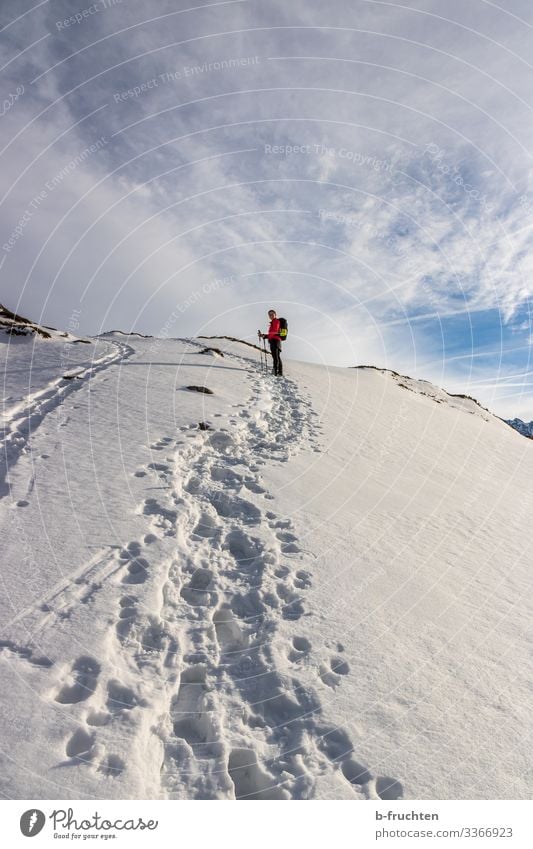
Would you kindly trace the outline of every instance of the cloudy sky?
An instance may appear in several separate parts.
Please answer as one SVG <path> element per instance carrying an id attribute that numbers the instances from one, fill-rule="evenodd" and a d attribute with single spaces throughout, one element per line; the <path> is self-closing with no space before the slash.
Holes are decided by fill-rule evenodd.
<path id="1" fill-rule="evenodd" d="M 86 334 L 116 328 L 170 336 L 223 333 L 252 339 L 271 305 L 290 320 L 289 356 L 337 365 L 371 363 L 432 380 L 450 390 L 472 394 L 500 415 L 533 419 L 530 303 L 533 286 L 533 67 L 533 8 L 528 0 L 405 0 L 401 3 L 372 0 L 247 0 L 201 3 L 196 0 L 3 0 L 0 7 L 2 93 L 0 190 L 2 198 L 0 301 L 51 326 L 69 327 L 75 315 Z"/>

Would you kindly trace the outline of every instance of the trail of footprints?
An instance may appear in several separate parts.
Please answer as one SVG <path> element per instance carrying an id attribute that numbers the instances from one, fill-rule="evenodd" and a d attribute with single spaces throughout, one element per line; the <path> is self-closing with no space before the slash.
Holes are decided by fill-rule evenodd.
<path id="1" fill-rule="evenodd" d="M 103 775 L 113 777 L 120 775 L 125 768 L 125 762 L 121 757 L 113 753 L 108 753 L 106 746 L 102 744 L 97 744 L 96 733 L 93 727 L 100 727 L 108 724 L 115 712 L 133 708 L 137 701 L 133 692 L 116 681 L 110 680 L 107 684 L 107 701 L 105 710 L 93 709 L 86 713 L 84 719 L 78 721 L 78 727 L 65 741 L 65 751 L 66 759 L 58 766 L 71 766 L 76 763 L 90 765 Z M 90 656 L 81 656 L 74 661 L 55 697 L 56 702 L 66 706 L 88 701 L 95 695 L 101 671 L 101 667 L 98 661 Z"/>
<path id="2" fill-rule="evenodd" d="M 135 473 L 137 477 L 154 476 L 166 487 L 162 496 L 148 498 L 141 509 L 152 527 L 141 541 L 132 541 L 116 555 L 120 569 L 113 574 L 117 595 L 112 653 L 105 666 L 128 670 L 128 682 L 102 678 L 102 664 L 91 656 L 78 657 L 54 696 L 61 706 L 83 706 L 76 729 L 65 741 L 65 764 L 84 764 L 113 781 L 128 768 L 124 753 L 132 749 L 131 737 L 148 727 L 153 747 L 160 751 L 159 794 L 171 798 L 203 798 L 282 799 L 312 797 L 317 775 L 335 769 L 362 797 L 392 799 L 401 798 L 403 786 L 393 778 L 375 777 L 353 757 L 353 746 L 346 732 L 323 721 L 319 696 L 299 674 L 315 667 L 317 685 L 335 690 L 351 672 L 340 643 L 332 655 L 317 660 L 309 639 L 296 633 L 288 643 L 277 632 L 306 616 L 305 594 L 313 582 L 292 523 L 264 508 L 270 499 L 258 472 L 267 461 L 286 462 L 305 437 L 312 446 L 315 434 L 308 402 L 297 394 L 295 385 L 281 400 L 279 386 L 272 384 L 272 405 L 256 416 L 266 382 L 252 375 L 255 403 L 231 416 L 228 429 L 183 428 L 179 440 L 164 436 L 150 448 L 165 455 Z M 173 555 L 156 568 L 150 547 L 171 543 Z M 145 599 L 158 597 L 158 611 Z M 112 749 L 117 739 L 122 742 L 119 754 Z"/>

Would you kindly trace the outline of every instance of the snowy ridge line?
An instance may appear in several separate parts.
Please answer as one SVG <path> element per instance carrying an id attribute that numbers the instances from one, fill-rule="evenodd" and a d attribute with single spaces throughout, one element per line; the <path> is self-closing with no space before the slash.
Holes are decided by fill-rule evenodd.
<path id="1" fill-rule="evenodd" d="M 446 404 L 453 408 L 466 413 L 479 415 L 486 421 L 499 418 L 472 396 L 460 393 L 452 393 L 424 379 L 411 377 L 407 375 L 403 375 L 391 369 L 370 365 L 350 366 L 350 370 L 375 371 L 391 377 L 398 386 L 421 396 L 429 398 L 437 404 Z"/>
<path id="2" fill-rule="evenodd" d="M 26 336 L 32 334 L 39 336 L 46 340 L 61 339 L 67 339 L 70 343 L 83 342 L 88 343 L 90 340 L 77 337 L 72 334 L 49 326 L 41 325 L 10 310 L 2 304 L 0 304 L 0 332 L 4 332 L 10 336 Z"/>
<path id="3" fill-rule="evenodd" d="M 43 389 L 30 395 L 22 402 L 3 412 L 0 445 L 1 458 L 0 463 L 0 499 L 10 493 L 10 487 L 6 480 L 9 470 L 16 462 L 27 446 L 29 437 L 43 421 L 46 415 L 57 408 L 69 394 L 81 388 L 92 377 L 108 367 L 126 359 L 134 353 L 134 349 L 122 343 L 110 342 L 116 350 L 96 360 L 92 364 L 73 375 L 71 379 L 61 377 L 51 382 Z"/>
<path id="4" fill-rule="evenodd" d="M 200 336 L 188 338 L 185 341 L 196 348 L 201 352 L 209 349 L 204 342 L 198 342 L 197 339 L 212 340 L 220 340 L 240 343 L 261 353 L 261 349 L 257 346 L 239 339 L 227 336 Z M 257 368 L 257 357 L 245 356 L 245 353 L 239 354 L 225 350 L 224 355 L 233 359 L 248 369 L 252 366 L 253 368 Z"/>
<path id="5" fill-rule="evenodd" d="M 227 335 L 219 336 L 216 335 L 212 336 L 201 335 L 195 338 L 202 339 L 212 340 L 221 339 L 239 343 L 245 345 L 254 349 L 260 352 L 263 351 L 261 347 L 253 343 L 234 337 L 232 337 Z M 199 344 L 194 341 L 194 337 L 187 340 L 195 344 Z"/>

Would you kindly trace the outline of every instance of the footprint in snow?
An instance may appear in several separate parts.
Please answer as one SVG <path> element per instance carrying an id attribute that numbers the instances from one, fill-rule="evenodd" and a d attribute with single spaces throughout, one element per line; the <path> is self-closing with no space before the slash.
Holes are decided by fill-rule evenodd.
<path id="1" fill-rule="evenodd" d="M 312 585 L 309 573 L 304 570 L 300 570 L 296 572 L 294 582 L 294 586 L 299 589 L 307 589 Z"/>
<path id="2" fill-rule="evenodd" d="M 117 679 L 113 679 L 108 682 L 107 688 L 108 696 L 106 706 L 110 713 L 118 713 L 124 711 L 129 711 L 141 703 L 137 698 L 132 689 L 122 684 Z"/>
<path id="3" fill-rule="evenodd" d="M 282 617 L 286 620 L 291 620 L 296 621 L 304 615 L 304 609 L 301 599 L 284 584 L 279 583 L 276 588 L 277 595 L 282 602 L 284 602 L 282 609 Z"/>
<path id="4" fill-rule="evenodd" d="M 162 529 L 165 536 L 175 536 L 175 525 L 177 518 L 177 512 L 166 508 L 161 505 L 154 498 L 149 498 L 144 502 L 143 513 L 146 516 L 154 517 L 156 526 Z"/>
<path id="5" fill-rule="evenodd" d="M 372 781 L 372 777 L 367 769 L 353 758 L 349 757 L 341 763 L 341 770 L 347 781 L 351 784 L 361 786 L 367 785 Z"/>
<path id="6" fill-rule="evenodd" d="M 91 758 L 91 751 L 94 745 L 96 736 L 94 732 L 90 733 L 82 728 L 79 728 L 69 739 L 66 745 L 66 754 L 69 759 L 77 759 L 82 762 L 87 761 Z"/>
<path id="7" fill-rule="evenodd" d="M 293 534 L 287 531 L 283 531 L 279 530 L 276 534 L 277 539 L 282 543 L 286 544 L 293 543 L 297 542 L 297 537 Z"/>
<path id="8" fill-rule="evenodd" d="M 292 641 L 293 646 L 295 650 L 301 653 L 305 652 L 309 652 L 311 649 L 311 643 L 307 638 L 303 637 L 295 636 Z"/>
<path id="9" fill-rule="evenodd" d="M 192 533 L 197 536 L 204 538 L 215 538 L 219 533 L 219 529 L 215 517 L 204 511 L 200 516 L 199 520 Z"/>
<path id="10" fill-rule="evenodd" d="M 224 454 L 235 448 L 235 441 L 231 435 L 224 431 L 218 431 L 209 437 L 208 442 L 212 448 L 219 451 Z"/>
<path id="11" fill-rule="evenodd" d="M 337 657 L 333 657 L 330 661 L 330 666 L 332 671 L 339 675 L 345 675 L 349 674 L 350 670 L 349 664 L 341 658 Z"/>
<path id="12" fill-rule="evenodd" d="M 165 449 L 167 447 L 165 443 L 161 442 L 159 442 L 153 444 L 149 446 L 150 450 L 154 450 L 161 451 Z"/>
<path id="13" fill-rule="evenodd" d="M 115 778 L 119 776 L 124 770 L 126 766 L 125 762 L 118 756 L 114 754 L 110 754 L 105 756 L 98 766 L 98 772 L 108 777 Z"/>
<path id="14" fill-rule="evenodd" d="M 239 619 L 248 624 L 252 624 L 256 626 L 260 623 L 266 611 L 267 600 L 265 598 L 265 594 L 261 595 L 257 589 L 253 589 L 244 594 L 238 592 L 233 595 L 231 599 L 231 609 Z"/>
<path id="15" fill-rule="evenodd" d="M 262 592 L 262 601 L 264 605 L 274 610 L 278 610 L 280 607 L 280 601 L 278 595 L 272 591 L 268 591 Z"/>
<path id="16" fill-rule="evenodd" d="M 92 711 L 86 716 L 86 721 L 88 725 L 96 727 L 102 727 L 108 724 L 112 717 L 108 712 L 104 711 Z"/>
<path id="17" fill-rule="evenodd" d="M 302 660 L 311 650 L 311 644 L 309 640 L 304 637 L 295 636 L 292 641 L 292 647 L 288 654 L 289 662 L 296 663 Z"/>
<path id="18" fill-rule="evenodd" d="M 230 469 L 220 466 L 213 466 L 210 470 L 210 476 L 213 481 L 224 483 L 227 487 L 234 488 L 238 488 L 242 483 L 242 477 Z"/>
<path id="19" fill-rule="evenodd" d="M 350 670 L 349 664 L 341 658 L 337 657 L 334 657 L 329 660 L 330 663 L 322 662 L 319 667 L 319 675 L 324 684 L 333 689 L 335 689 L 341 683 L 341 676 L 347 675 Z"/>
<path id="20" fill-rule="evenodd" d="M 288 531 L 278 531 L 275 536 L 281 544 L 281 554 L 299 554 L 301 550 L 300 546 L 297 543 L 298 537 Z"/>
<path id="21" fill-rule="evenodd" d="M 221 491 L 217 491 L 209 494 L 209 500 L 212 505 L 221 518 L 239 519 L 248 525 L 256 525 L 260 523 L 261 517 L 261 511 L 252 503 L 238 497 L 230 496 L 227 492 Z"/>
<path id="22" fill-rule="evenodd" d="M 252 749 L 238 748 L 231 751 L 228 762 L 228 771 L 234 786 L 236 799 L 277 800 L 286 799 L 290 796 L 287 791 L 276 785 L 275 779 L 271 776 L 259 765 L 256 753 Z"/>
<path id="23" fill-rule="evenodd" d="M 85 700 L 93 694 L 96 688 L 99 674 L 101 670 L 100 664 L 93 658 L 89 656 L 80 656 L 73 664 L 70 672 L 65 683 L 54 698 L 59 704 L 74 704 Z"/>
<path id="24" fill-rule="evenodd" d="M 246 648 L 248 643 L 247 637 L 243 633 L 228 603 L 226 603 L 217 609 L 213 617 L 213 623 L 215 630 L 216 640 L 221 651 L 224 652 Z"/>
<path id="25" fill-rule="evenodd" d="M 293 523 L 289 520 L 277 520 L 272 522 L 271 528 L 276 528 L 282 530 L 288 530 L 293 528 Z M 275 515 L 270 513 L 266 515 L 275 520 Z"/>
<path id="26" fill-rule="evenodd" d="M 203 744 L 215 742 L 217 734 L 212 718 L 212 712 L 208 706 L 207 696 L 206 671 L 205 666 L 198 664 L 187 668 L 181 673 L 179 689 L 171 704 L 170 715 L 173 726 L 174 735 L 185 740 L 190 745 L 195 747 L 197 756 L 201 756 L 204 752 L 208 754 L 210 750 L 201 748 Z"/>
<path id="27" fill-rule="evenodd" d="M 281 549 L 283 554 L 296 554 L 301 552 L 300 547 L 293 541 L 282 542 Z"/>
<path id="28" fill-rule="evenodd" d="M 353 745 L 348 735 L 343 729 L 336 727 L 324 727 L 317 725 L 316 729 L 318 746 L 333 764 L 340 766 L 342 773 L 349 783 L 360 786 L 367 785 L 372 796 L 373 777 L 368 769 L 354 759 L 353 754 Z"/>
<path id="29" fill-rule="evenodd" d="M 125 596 L 120 599 L 119 605 L 120 607 L 119 620 L 116 624 L 116 631 L 118 638 L 122 641 L 126 640 L 137 618 L 138 613 L 137 606 L 138 599 L 134 596 Z"/>
<path id="30" fill-rule="evenodd" d="M 257 481 L 253 480 L 245 480 L 244 485 L 247 489 L 255 494 L 262 495 L 267 495 L 266 491 Z"/>
<path id="31" fill-rule="evenodd" d="M 141 636 L 140 643 L 142 651 L 149 655 L 156 655 L 163 651 L 166 647 L 166 633 L 163 625 L 151 616 L 150 624 L 146 627 Z"/>
<path id="32" fill-rule="evenodd" d="M 163 472 L 163 473 L 171 471 L 170 466 L 164 463 L 158 463 L 154 462 L 154 463 L 149 464 L 147 468 L 152 471 Z"/>
<path id="33" fill-rule="evenodd" d="M 400 781 L 387 776 L 385 777 L 377 777 L 375 784 L 376 792 L 380 799 L 388 801 L 391 801 L 403 798 L 403 786 Z"/>
<path id="34" fill-rule="evenodd" d="M 213 576 L 212 572 L 208 569 L 203 568 L 199 568 L 194 571 L 191 579 L 188 584 L 183 587 L 180 592 L 181 597 L 192 607 L 198 607 L 213 606 L 217 601 L 217 596 L 215 592 L 209 590 Z"/>
<path id="35" fill-rule="evenodd" d="M 137 557 L 132 558 L 127 568 L 128 574 L 123 577 L 122 583 L 129 584 L 142 584 L 147 580 L 150 563 L 144 558 Z"/>
<path id="36" fill-rule="evenodd" d="M 262 546 L 258 539 L 252 538 L 239 529 L 235 529 L 227 534 L 224 543 L 224 548 L 228 549 L 231 555 L 240 566 L 247 566 L 262 553 Z"/>
<path id="37" fill-rule="evenodd" d="M 131 541 L 126 547 L 121 550 L 120 555 L 120 559 L 124 560 L 128 560 L 133 558 L 139 555 L 141 551 L 141 547 L 139 543 L 135 541 Z"/>

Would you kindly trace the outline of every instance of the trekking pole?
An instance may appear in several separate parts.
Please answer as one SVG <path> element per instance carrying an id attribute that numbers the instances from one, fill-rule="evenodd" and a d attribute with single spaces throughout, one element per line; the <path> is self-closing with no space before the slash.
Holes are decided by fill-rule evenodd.
<path id="1" fill-rule="evenodd" d="M 260 343 L 259 347 L 260 351 L 260 365 L 261 371 L 262 373 L 266 370 L 265 369 L 263 361 L 263 346 L 261 346 L 262 335 L 260 330 L 258 330 L 258 339 Z"/>
<path id="2" fill-rule="evenodd" d="M 268 355 L 266 347 L 266 341 L 264 338 L 263 341 L 264 358 L 265 364 L 265 375 L 268 374 Z"/>

